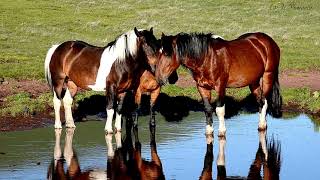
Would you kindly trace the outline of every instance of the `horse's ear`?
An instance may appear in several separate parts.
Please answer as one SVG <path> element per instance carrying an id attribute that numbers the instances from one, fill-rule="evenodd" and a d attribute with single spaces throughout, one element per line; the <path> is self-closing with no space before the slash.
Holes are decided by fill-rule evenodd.
<path id="1" fill-rule="evenodd" d="M 136 27 L 135 26 L 134 31 L 137 36 L 137 37 L 141 37 L 141 32 L 138 31 Z"/>
<path id="2" fill-rule="evenodd" d="M 165 35 L 163 32 L 162 33 L 161 37 L 164 37 Z"/>
<path id="3" fill-rule="evenodd" d="M 152 28 L 151 26 L 150 31 L 153 35 L 153 27 Z"/>

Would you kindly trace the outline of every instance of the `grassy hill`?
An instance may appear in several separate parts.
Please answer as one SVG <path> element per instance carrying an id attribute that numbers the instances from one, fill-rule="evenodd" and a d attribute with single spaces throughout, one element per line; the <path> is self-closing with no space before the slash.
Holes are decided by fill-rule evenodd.
<path id="1" fill-rule="evenodd" d="M 227 39 L 233 39 L 246 32 L 262 31 L 272 36 L 282 49 L 281 70 L 288 69 L 313 69 L 320 70 L 320 1 L 316 0 L 304 1 L 300 0 L 266 1 L 238 1 L 234 0 L 216 1 L 199 1 L 195 0 L 179 1 L 160 0 L 154 1 L 150 0 L 140 1 L 125 0 L 121 1 L 83 0 L 60 0 L 54 1 L 32 0 L 1 0 L 0 5 L 1 20 L 0 29 L 0 77 L 20 79 L 43 79 L 43 65 L 46 52 L 51 45 L 68 40 L 79 39 L 95 45 L 102 46 L 113 40 L 119 35 L 135 27 L 142 28 L 154 27 L 155 34 L 159 37 L 162 31 L 166 34 L 175 34 L 179 32 L 210 32 L 221 35 Z"/>

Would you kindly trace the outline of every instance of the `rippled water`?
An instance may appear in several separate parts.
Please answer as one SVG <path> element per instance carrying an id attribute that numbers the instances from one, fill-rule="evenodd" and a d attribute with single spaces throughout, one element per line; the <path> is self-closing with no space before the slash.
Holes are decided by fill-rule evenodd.
<path id="1" fill-rule="evenodd" d="M 219 147 L 224 147 L 226 177 L 243 178 L 248 177 L 251 165 L 262 157 L 259 148 L 259 134 L 257 130 L 258 114 L 242 114 L 226 120 L 227 136 L 224 146 L 217 136 L 217 121 L 214 122 L 215 128 L 215 133 L 212 152 L 204 134 L 205 119 L 203 112 L 192 112 L 189 116 L 178 122 L 166 122 L 160 114 L 156 116 L 157 125 L 155 136 L 157 155 L 160 160 L 160 173 L 163 173 L 166 179 L 199 179 L 202 173 L 208 173 L 213 179 L 217 179 L 217 159 L 222 157 L 219 153 Z M 60 148 L 64 159 L 68 158 L 67 152 L 63 152 L 66 144 L 72 145 L 73 155 L 72 165 L 78 164 L 81 172 L 103 172 L 108 169 L 107 176 L 110 176 L 110 172 L 116 169 L 114 161 L 110 159 L 116 151 L 107 150 L 108 137 L 103 132 L 104 122 L 98 121 L 89 121 L 78 123 L 73 135 L 69 132 L 72 142 L 65 142 L 66 131 L 62 129 L 60 147 L 55 144 L 55 131 L 53 127 L 36 129 L 28 131 L 1 133 L 0 140 L 0 179 L 47 179 L 48 170 L 54 168 L 54 153 Z M 267 143 L 273 142 L 277 145 L 281 161 L 280 168 L 280 179 L 320 179 L 319 167 L 320 163 L 320 135 L 319 120 L 312 120 L 306 115 L 289 115 L 285 118 L 279 119 L 268 118 L 268 129 L 266 137 Z M 139 138 L 141 145 L 141 156 L 147 161 L 142 161 L 145 166 L 155 168 L 159 171 L 159 164 L 155 159 L 152 163 L 150 140 L 150 133 L 148 125 L 148 116 L 139 118 Z M 67 162 L 59 160 L 62 170 L 62 174 L 67 172 Z M 127 161 L 122 165 L 134 169 L 135 161 Z M 124 152 L 135 155 L 137 148 L 133 142 L 133 150 Z M 111 137 L 113 150 L 117 148 L 115 137 Z M 124 130 L 121 135 L 123 141 L 127 136 Z M 131 157 L 122 156 L 124 162 Z M 263 169 L 260 174 L 263 178 Z"/>

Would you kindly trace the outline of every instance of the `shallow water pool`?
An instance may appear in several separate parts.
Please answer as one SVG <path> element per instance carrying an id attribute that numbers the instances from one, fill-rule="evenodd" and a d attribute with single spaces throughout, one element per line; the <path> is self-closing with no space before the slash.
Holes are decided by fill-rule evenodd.
<path id="1" fill-rule="evenodd" d="M 238 179 L 244 179 L 251 175 L 265 177 L 264 170 L 273 173 L 270 169 L 277 167 L 280 179 L 320 179 L 320 134 L 319 121 L 313 120 L 304 114 L 296 115 L 286 115 L 285 118 L 275 119 L 268 116 L 268 130 L 262 133 L 257 131 L 258 119 L 258 114 L 243 114 L 226 119 L 227 134 L 226 139 L 218 139 L 217 134 L 218 122 L 214 121 L 215 131 L 213 139 L 204 135 L 205 120 L 203 112 L 192 112 L 180 122 L 168 122 L 160 115 L 156 116 L 157 126 L 155 132 L 155 141 L 150 143 L 151 139 L 148 123 L 149 116 L 140 117 L 139 122 L 138 134 L 140 146 L 134 133 L 129 139 L 124 129 L 120 135 L 121 141 L 118 134 L 107 136 L 103 132 L 104 121 L 92 121 L 77 123 L 77 128 L 73 131 L 63 129 L 62 132 L 55 131 L 53 127 L 35 129 L 29 131 L 7 132 L 1 132 L 0 141 L 0 179 L 46 179 L 48 175 L 52 177 L 89 176 L 102 178 L 120 175 L 124 177 L 139 177 L 158 176 L 167 179 L 196 179 L 208 177 L 215 179 L 223 177 Z"/>

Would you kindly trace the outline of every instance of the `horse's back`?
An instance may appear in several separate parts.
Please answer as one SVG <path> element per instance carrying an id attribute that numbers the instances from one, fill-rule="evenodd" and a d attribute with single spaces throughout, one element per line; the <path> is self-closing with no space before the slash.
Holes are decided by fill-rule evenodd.
<path id="1" fill-rule="evenodd" d="M 56 79 L 63 79 L 67 77 L 75 83 L 79 87 L 86 89 L 88 84 L 93 84 L 95 81 L 97 70 L 99 67 L 101 56 L 103 52 L 104 48 L 91 45 L 85 42 L 81 41 L 67 41 L 59 45 L 52 56 L 50 64 L 50 70 Z"/>
<path id="2" fill-rule="evenodd" d="M 242 87 L 254 83 L 259 80 L 262 75 L 267 71 L 273 71 L 278 68 L 279 62 L 279 48 L 273 39 L 269 36 L 264 33 L 258 32 L 256 33 L 249 33 L 242 35 L 238 38 L 234 40 L 227 42 L 226 48 L 228 53 L 227 52 L 230 63 L 228 87 Z M 239 82 L 239 76 L 243 80 Z"/>

